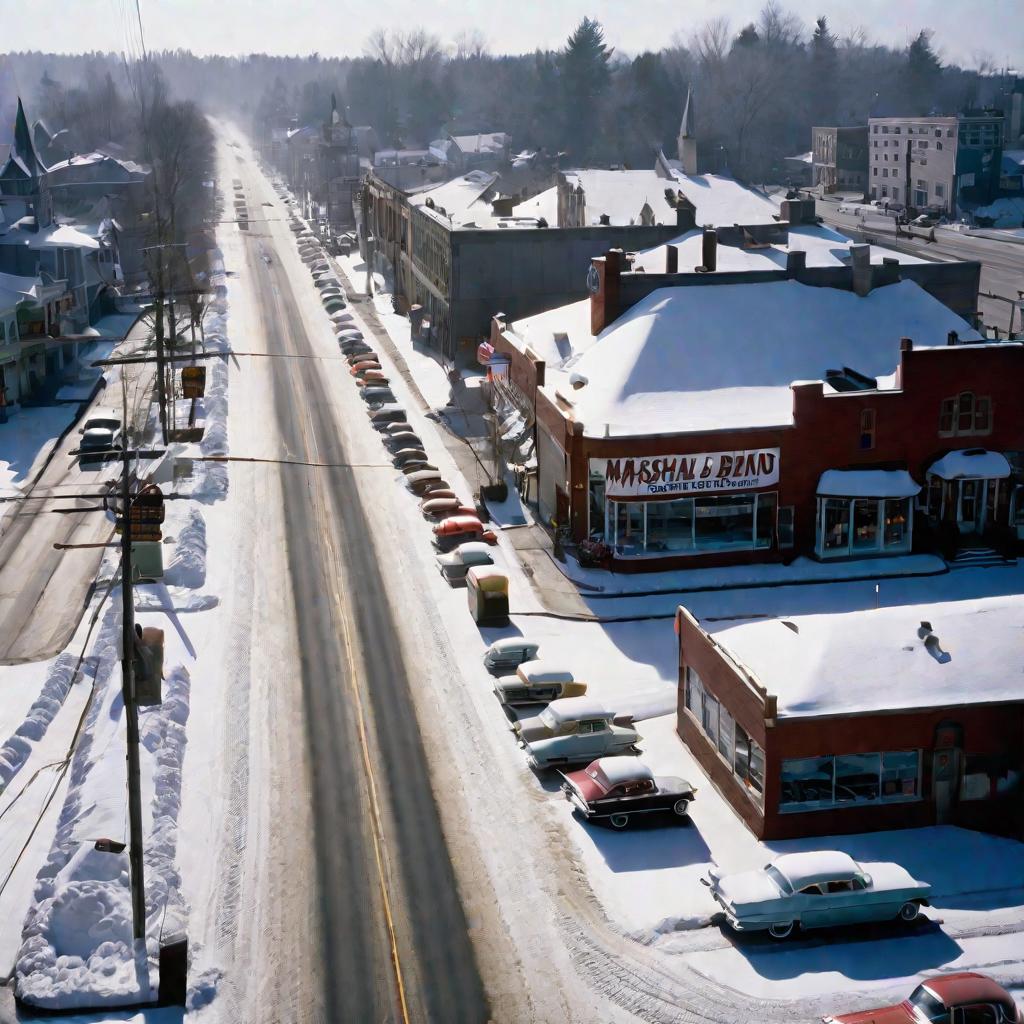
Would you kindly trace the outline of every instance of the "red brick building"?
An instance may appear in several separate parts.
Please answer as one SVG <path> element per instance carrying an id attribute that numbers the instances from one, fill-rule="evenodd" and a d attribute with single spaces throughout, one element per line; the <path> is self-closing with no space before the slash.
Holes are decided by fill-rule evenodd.
<path id="1" fill-rule="evenodd" d="M 794 589 L 791 594 L 762 591 L 741 615 L 697 617 L 680 607 L 676 625 L 679 641 L 678 733 L 741 818 L 759 838 L 776 839 L 944 824 L 1019 835 L 1022 828 L 1021 773 L 1024 760 L 1024 653 L 1019 636 L 1023 610 L 1018 571 L 973 570 L 971 582 L 964 573 L 901 582 L 896 600 L 931 602 L 848 608 L 854 584 Z M 1004 593 L 982 599 L 969 596 L 982 575 Z M 817 590 L 810 614 L 794 611 L 808 596 L 793 596 L 800 590 Z"/>
<path id="2" fill-rule="evenodd" d="M 806 267 L 805 253 L 788 252 L 786 269 L 711 273 L 633 273 L 624 271 L 622 254 L 613 251 L 593 263 L 590 299 L 509 324 L 496 316 L 492 332 L 499 389 L 536 424 L 536 496 L 543 517 L 569 526 L 575 542 L 602 541 L 618 572 L 792 560 L 797 555 L 839 560 L 939 550 L 950 556 L 962 542 L 994 544 L 1007 551 L 1024 525 L 1024 401 L 1024 347 L 1016 343 L 985 343 L 963 317 L 977 305 L 978 265 L 871 263 L 868 247 L 852 246 L 849 266 Z"/>

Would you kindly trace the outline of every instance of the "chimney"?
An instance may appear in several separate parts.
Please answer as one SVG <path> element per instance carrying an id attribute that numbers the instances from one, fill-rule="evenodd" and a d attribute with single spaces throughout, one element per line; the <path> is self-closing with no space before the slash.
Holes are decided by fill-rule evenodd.
<path id="1" fill-rule="evenodd" d="M 607 213 L 603 213 L 599 215 L 599 224 L 602 226 L 610 226 L 610 217 Z"/>
<path id="2" fill-rule="evenodd" d="M 908 337 L 900 337 L 900 351 L 904 353 L 909 352 L 913 350 L 913 340 Z"/>
<path id="3" fill-rule="evenodd" d="M 620 294 L 620 276 L 622 271 L 623 253 L 621 249 L 610 249 L 604 256 L 593 259 L 591 271 L 588 277 L 588 286 L 591 292 L 591 333 L 595 336 L 599 335 L 604 328 L 616 320 L 619 314 Z"/>
<path id="4" fill-rule="evenodd" d="M 947 340 L 947 345 L 952 346 L 958 344 L 959 340 L 958 333 L 954 330 L 948 331 Z"/>
<path id="5" fill-rule="evenodd" d="M 515 197 L 509 197 L 496 198 L 492 202 L 492 210 L 494 215 L 500 217 L 509 217 L 513 215 L 513 210 L 515 202 Z"/>
<path id="6" fill-rule="evenodd" d="M 780 211 L 782 220 L 792 225 L 800 224 L 803 220 L 803 203 L 799 200 L 784 200 L 781 204 Z"/>
<path id="7" fill-rule="evenodd" d="M 702 237 L 702 265 L 696 268 L 697 272 L 704 273 L 714 273 L 717 268 L 717 231 L 712 228 L 705 228 Z"/>
<path id="8" fill-rule="evenodd" d="M 806 269 L 806 252 L 802 250 L 791 250 L 787 252 L 786 270 L 788 279 L 800 280 Z"/>
<path id="9" fill-rule="evenodd" d="M 882 262 L 882 283 L 888 285 L 901 281 L 900 264 L 899 260 L 893 257 L 883 257 Z"/>
<path id="10" fill-rule="evenodd" d="M 666 262 L 665 271 L 668 274 L 674 274 L 678 273 L 678 249 L 673 244 L 666 244 L 665 249 Z"/>
<path id="11" fill-rule="evenodd" d="M 851 274 L 853 291 L 860 297 L 865 297 L 870 293 L 872 286 L 872 270 L 870 260 L 870 246 L 866 244 L 850 245 L 850 251 L 852 262 Z"/>
<path id="12" fill-rule="evenodd" d="M 679 190 L 676 199 L 676 213 L 677 227 L 682 232 L 687 232 L 696 229 L 696 206 Z"/>

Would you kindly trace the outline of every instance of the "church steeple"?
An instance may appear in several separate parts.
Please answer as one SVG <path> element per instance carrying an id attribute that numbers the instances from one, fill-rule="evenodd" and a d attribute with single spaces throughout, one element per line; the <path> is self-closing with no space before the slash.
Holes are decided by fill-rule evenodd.
<path id="1" fill-rule="evenodd" d="M 19 96 L 15 125 L 14 143 L 11 151 L 20 161 L 30 176 L 34 178 L 47 172 L 47 167 L 40 158 L 36 149 L 21 98 Z"/>
<path id="2" fill-rule="evenodd" d="M 695 175 L 697 171 L 697 145 L 694 124 L 694 106 L 692 92 L 692 87 L 688 87 L 686 99 L 677 140 L 678 159 L 682 166 L 683 172 L 688 175 Z"/>
<path id="3" fill-rule="evenodd" d="M 8 159 L 0 169 L 0 194 L 22 198 L 34 216 L 36 228 L 48 226 L 52 219 L 52 210 L 47 182 L 47 166 L 38 155 L 22 102 L 19 96 L 15 124 L 14 139 Z"/>

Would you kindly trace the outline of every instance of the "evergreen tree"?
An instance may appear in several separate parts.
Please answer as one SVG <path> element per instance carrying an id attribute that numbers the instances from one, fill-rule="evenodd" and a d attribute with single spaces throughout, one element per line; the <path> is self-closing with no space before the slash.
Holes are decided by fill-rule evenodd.
<path id="1" fill-rule="evenodd" d="M 606 46 L 602 26 L 596 21 L 585 16 L 569 37 L 560 58 L 565 138 L 574 163 L 582 164 L 588 154 L 598 148 L 597 127 L 600 122 L 601 104 L 610 80 L 609 61 L 613 51 Z"/>
<path id="2" fill-rule="evenodd" d="M 901 77 L 908 106 L 907 114 L 922 115 L 930 113 L 935 104 L 942 75 L 942 66 L 932 46 L 930 30 L 921 30 L 908 49 Z"/>
<path id="3" fill-rule="evenodd" d="M 839 67 L 838 56 L 834 37 L 829 30 L 826 17 L 822 16 L 817 19 L 810 47 L 809 82 L 808 94 L 810 98 L 809 110 L 812 125 L 826 126 L 835 124 L 837 120 L 837 82 Z"/>

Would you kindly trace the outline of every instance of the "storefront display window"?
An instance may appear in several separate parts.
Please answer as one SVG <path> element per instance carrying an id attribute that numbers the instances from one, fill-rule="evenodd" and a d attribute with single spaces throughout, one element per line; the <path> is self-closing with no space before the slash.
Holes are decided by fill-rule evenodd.
<path id="1" fill-rule="evenodd" d="M 783 760 L 781 768 L 781 795 L 779 809 L 784 812 L 803 811 L 859 805 L 914 800 L 919 798 L 920 750 L 824 756 Z"/>
<path id="2" fill-rule="evenodd" d="M 685 706 L 690 715 L 721 757 L 759 805 L 763 802 L 764 769 L 765 757 L 763 749 L 753 740 L 731 714 L 712 694 L 708 693 L 696 671 L 687 665 L 685 672 Z"/>
<path id="3" fill-rule="evenodd" d="M 911 501 L 907 498 L 828 498 L 818 498 L 818 552 L 820 557 L 838 557 L 880 553 L 899 553 L 909 551 L 911 546 Z"/>
<path id="4" fill-rule="evenodd" d="M 609 500 L 605 503 L 605 542 L 611 546 L 618 557 L 720 551 L 771 547 L 776 527 L 777 497 L 775 492 L 764 493 L 712 495 L 666 501 L 624 502 Z M 591 535 L 595 537 L 595 501 L 599 493 L 591 480 Z"/>

